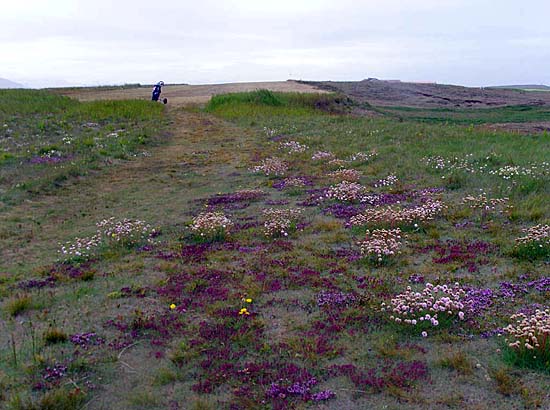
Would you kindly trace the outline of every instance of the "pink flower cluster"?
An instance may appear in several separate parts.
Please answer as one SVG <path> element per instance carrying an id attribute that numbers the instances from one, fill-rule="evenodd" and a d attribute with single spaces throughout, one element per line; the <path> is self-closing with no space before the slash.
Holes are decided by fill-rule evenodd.
<path id="1" fill-rule="evenodd" d="M 374 261 L 380 263 L 384 261 L 384 259 L 400 253 L 400 250 L 403 244 L 403 238 L 400 228 L 385 230 L 387 229 L 382 229 L 370 231 L 368 229 L 364 240 L 358 242 L 357 244 L 360 248 L 361 256 L 370 258 Z"/>
<path id="2" fill-rule="evenodd" d="M 387 225 L 391 226 L 408 225 L 432 220 L 445 209 L 445 205 L 439 200 L 429 200 L 424 204 L 411 208 L 396 208 L 391 206 L 380 208 L 369 209 L 360 214 L 350 218 L 350 224 L 353 226 L 378 225 Z"/>
<path id="3" fill-rule="evenodd" d="M 285 179 L 284 178 L 283 183 L 284 187 L 302 187 L 306 186 L 306 182 L 304 178 L 296 177 L 290 177 Z"/>
<path id="4" fill-rule="evenodd" d="M 290 232 L 296 229 L 297 222 L 299 221 L 302 212 L 300 209 L 288 208 L 282 209 L 270 208 L 263 210 L 264 221 L 264 234 L 269 237 L 288 236 Z"/>
<path id="5" fill-rule="evenodd" d="M 503 211 L 507 209 L 509 205 L 509 198 L 488 198 L 486 193 L 483 192 L 476 196 L 467 196 L 462 199 L 462 204 L 463 204 L 473 209 L 479 209 L 483 211 Z"/>
<path id="6" fill-rule="evenodd" d="M 534 314 L 530 315 L 519 313 L 511 316 L 510 320 L 515 320 L 516 324 L 511 324 L 504 328 L 504 331 L 509 334 L 512 338 L 511 340 L 507 339 L 509 347 L 519 350 L 523 350 L 540 351 L 541 360 L 545 356 L 550 356 L 550 309 L 543 310 L 537 309 Z"/>
<path id="7" fill-rule="evenodd" d="M 329 199 L 333 199 L 346 202 L 352 202 L 359 201 L 366 191 L 366 188 L 362 185 L 355 182 L 343 181 L 336 185 L 329 187 L 325 195 L 325 197 Z"/>
<path id="8" fill-rule="evenodd" d="M 353 169 L 340 169 L 335 171 L 331 172 L 327 175 L 330 179 L 338 181 L 342 181 L 355 182 L 359 181 L 362 175 L 360 171 Z"/>
<path id="9" fill-rule="evenodd" d="M 198 236 L 206 238 L 213 237 L 219 235 L 225 236 L 229 234 L 234 225 L 230 219 L 221 212 L 204 212 L 194 218 L 190 227 L 191 231 Z"/>
<path id="10" fill-rule="evenodd" d="M 404 323 L 411 326 L 430 324 L 437 327 L 440 324 L 441 316 L 448 318 L 457 318 L 461 320 L 465 319 L 464 308 L 464 301 L 466 296 L 466 292 L 457 282 L 453 285 L 439 285 L 435 286 L 431 283 L 427 283 L 421 292 L 416 292 L 409 286 L 405 292 L 398 295 L 391 300 L 389 305 L 382 303 L 382 311 L 391 313 L 390 320 L 399 323 Z"/>
<path id="11" fill-rule="evenodd" d="M 541 248 L 545 246 L 550 246 L 550 225 L 544 225 L 540 224 L 524 230 L 522 231 L 526 233 L 526 235 L 522 237 L 516 238 L 516 243 L 519 245 L 529 245 L 538 244 Z"/>
<path id="12" fill-rule="evenodd" d="M 255 173 L 263 173 L 267 176 L 273 175 L 278 176 L 282 176 L 287 172 L 288 168 L 288 164 L 284 161 L 279 158 L 275 157 L 270 157 L 272 158 L 267 158 L 262 161 L 260 165 L 251 168 L 251 171 Z"/>

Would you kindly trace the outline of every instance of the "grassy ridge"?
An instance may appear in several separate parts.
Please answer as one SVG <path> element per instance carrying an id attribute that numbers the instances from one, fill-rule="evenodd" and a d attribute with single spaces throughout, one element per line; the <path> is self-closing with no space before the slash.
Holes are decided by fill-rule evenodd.
<path id="1" fill-rule="evenodd" d="M 341 112 L 346 111 L 351 102 L 344 97 L 337 94 L 284 93 L 277 93 L 266 90 L 258 90 L 253 92 L 248 92 L 225 94 L 213 96 L 206 106 L 204 111 L 232 120 L 237 120 L 243 117 L 258 119 L 268 117 L 274 115 L 278 116 L 297 117 L 311 115 L 320 110 L 328 112 Z"/>

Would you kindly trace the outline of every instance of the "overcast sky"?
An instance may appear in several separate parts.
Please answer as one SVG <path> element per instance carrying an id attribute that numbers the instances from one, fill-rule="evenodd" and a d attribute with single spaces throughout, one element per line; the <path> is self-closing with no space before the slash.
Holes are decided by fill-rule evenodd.
<path id="1" fill-rule="evenodd" d="M 37 87 L 48 86 L 111 84 L 164 82 L 189 84 L 297 79 L 312 80 L 359 80 L 369 77 L 470 85 L 550 83 L 550 0 L 194 0 L 4 0 L 0 6 L 0 77 Z"/>

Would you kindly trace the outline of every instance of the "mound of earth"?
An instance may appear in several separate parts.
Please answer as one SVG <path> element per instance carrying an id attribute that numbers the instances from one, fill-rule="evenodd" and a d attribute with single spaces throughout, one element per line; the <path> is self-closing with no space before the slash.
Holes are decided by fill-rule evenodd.
<path id="1" fill-rule="evenodd" d="M 318 82 L 303 82 L 328 91 L 344 93 L 353 100 L 362 103 L 367 103 L 374 106 L 400 106 L 430 108 L 476 108 L 499 107 L 517 105 L 550 105 L 550 92 L 525 91 L 513 89 L 501 89 L 477 87 L 478 88 L 430 83 L 411 83 L 396 81 L 385 81 L 374 79 L 368 79 L 357 82 L 336 82 L 332 81 Z"/>

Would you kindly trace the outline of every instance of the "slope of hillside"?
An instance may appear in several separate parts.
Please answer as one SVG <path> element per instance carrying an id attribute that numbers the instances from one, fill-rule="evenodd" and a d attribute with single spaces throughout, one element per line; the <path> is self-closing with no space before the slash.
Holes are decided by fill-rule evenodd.
<path id="1" fill-rule="evenodd" d="M 359 102 L 366 102 L 375 106 L 397 106 L 431 108 L 474 108 L 501 107 L 515 105 L 550 105 L 550 92 L 524 91 L 513 89 L 500 89 L 477 87 L 477 88 L 431 83 L 411 83 L 395 81 L 385 81 L 372 79 L 355 82 L 336 82 L 332 81 L 318 82 L 307 82 L 307 84 L 314 85 L 328 90 L 340 92 Z"/>
<path id="2" fill-rule="evenodd" d="M 526 90 L 535 90 L 546 91 L 550 91 L 550 86 L 539 84 L 526 84 L 522 85 L 510 85 L 492 86 L 489 88 L 500 89 L 507 89 Z"/>
<path id="3" fill-rule="evenodd" d="M 0 89 L 22 88 L 25 88 L 25 86 L 19 83 L 14 82 L 4 78 L 0 78 Z"/>

